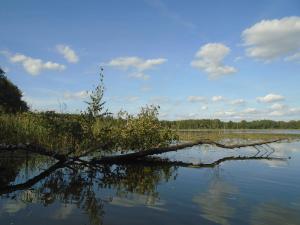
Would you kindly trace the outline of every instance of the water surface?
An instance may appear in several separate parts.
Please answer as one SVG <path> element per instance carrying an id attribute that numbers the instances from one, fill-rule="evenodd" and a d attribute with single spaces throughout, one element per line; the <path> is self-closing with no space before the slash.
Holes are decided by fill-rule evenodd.
<path id="1" fill-rule="evenodd" d="M 300 224 L 300 141 L 290 143 L 278 143 L 260 148 L 260 155 L 267 155 L 274 151 L 270 157 L 281 158 L 290 158 L 286 160 L 259 160 L 227 161 L 217 166 L 209 168 L 190 168 L 161 164 L 138 164 L 100 167 L 97 171 L 86 168 L 53 168 L 54 162 L 44 157 L 22 153 L 0 153 L 0 224 L 7 225 L 14 224 L 47 225 L 54 224 L 58 225 L 115 224 L 173 224 L 220 224 L 224 225 L 235 224 Z M 173 153 L 167 153 L 160 156 L 171 160 L 198 163 L 208 163 L 227 156 L 251 156 L 258 153 L 255 148 L 246 148 L 238 150 L 226 150 L 207 145 L 191 148 Z M 46 174 L 49 167 L 54 169 Z"/>

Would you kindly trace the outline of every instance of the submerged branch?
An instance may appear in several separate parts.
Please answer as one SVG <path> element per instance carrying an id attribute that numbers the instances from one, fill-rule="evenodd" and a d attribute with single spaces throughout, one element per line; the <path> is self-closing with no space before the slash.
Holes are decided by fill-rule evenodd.
<path id="1" fill-rule="evenodd" d="M 213 168 L 219 165 L 224 162 L 229 161 L 253 160 L 268 160 L 272 161 L 274 160 L 281 161 L 285 161 L 289 158 L 281 158 L 273 157 L 265 156 L 267 157 L 261 156 L 230 156 L 228 157 L 224 157 L 213 162 L 209 163 L 198 163 L 196 164 L 179 161 L 172 161 L 164 159 L 154 158 L 148 158 L 136 160 L 130 164 L 134 163 L 135 164 L 140 164 L 144 166 L 172 166 L 176 167 L 178 166 L 182 167 L 201 168 Z M 0 187 L 0 195 L 7 194 L 17 191 L 29 189 L 36 184 L 44 179 L 57 170 L 63 168 L 68 168 L 73 170 L 72 166 L 74 162 L 64 162 L 60 161 L 55 164 L 43 172 L 21 184 L 11 185 L 3 187 Z M 88 167 L 91 171 L 100 169 L 101 168 L 94 167 L 90 166 L 92 167 Z M 122 165 L 129 165 L 128 163 L 124 162 L 118 164 Z M 108 176 L 107 175 L 105 170 L 99 170 Z M 87 161 L 83 165 L 88 166 Z M 119 179 L 123 179 L 120 176 Z"/>
<path id="2" fill-rule="evenodd" d="M 19 184 L 2 187 L 0 187 L 0 195 L 4 194 L 8 194 L 19 190 L 23 190 L 31 188 L 34 185 L 40 181 L 47 177 L 58 169 L 65 167 L 67 165 L 62 161 L 60 161 L 50 167 L 46 170 L 42 172 L 38 175 L 30 179 L 23 183 Z"/>
<path id="3" fill-rule="evenodd" d="M 148 156 L 160 154 L 174 151 L 181 150 L 191 147 L 199 145 L 206 144 L 214 145 L 221 148 L 230 149 L 240 148 L 247 147 L 255 147 L 265 145 L 267 144 L 281 141 L 283 139 L 278 139 L 272 140 L 267 141 L 244 144 L 226 145 L 216 142 L 209 140 L 203 140 L 175 145 L 157 148 L 120 155 L 110 156 L 98 158 L 94 158 L 89 162 L 84 162 L 87 163 L 93 164 L 112 163 L 116 163 L 132 161 L 138 160 L 144 158 Z M 62 161 L 80 161 L 80 157 L 86 156 L 86 154 L 76 157 L 69 157 L 69 154 L 59 154 L 55 152 L 46 149 L 42 147 L 30 144 L 6 145 L 1 144 L 0 147 L 0 151 L 10 151 L 23 150 L 34 153 L 51 157 L 57 160 Z"/>
<path id="4" fill-rule="evenodd" d="M 253 147 L 272 143 L 282 141 L 282 139 L 277 139 L 275 140 L 265 141 L 246 144 L 226 145 L 216 142 L 209 140 L 201 140 L 193 142 L 186 143 L 159 148 L 155 148 L 143 151 L 136 152 L 122 155 L 111 156 L 99 158 L 99 159 L 94 158 L 92 161 L 95 163 L 108 163 L 112 162 L 116 163 L 124 161 L 131 161 L 146 157 L 147 156 L 165 153 L 180 150 L 191 147 L 204 144 L 208 144 L 227 149 L 231 149 L 247 147 Z"/>
<path id="5" fill-rule="evenodd" d="M 195 163 L 189 163 L 181 161 L 164 161 L 163 163 L 167 164 L 168 165 L 185 167 L 200 168 L 212 168 L 217 166 L 224 162 L 229 161 L 233 161 L 252 160 L 268 160 L 272 161 L 274 160 L 281 161 L 285 161 L 289 159 L 289 158 L 272 157 L 268 157 L 258 156 L 260 157 L 254 156 L 228 156 L 230 157 L 225 157 L 217 160 L 211 163 L 199 163 L 193 164 Z"/>

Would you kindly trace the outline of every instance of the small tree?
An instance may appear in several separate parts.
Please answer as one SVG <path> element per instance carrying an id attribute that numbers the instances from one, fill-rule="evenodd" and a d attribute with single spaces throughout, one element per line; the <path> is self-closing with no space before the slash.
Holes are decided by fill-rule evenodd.
<path id="1" fill-rule="evenodd" d="M 22 93 L 17 86 L 12 83 L 5 75 L 5 73 L 0 67 L 0 112 L 11 113 L 22 112 L 30 110 L 26 102 L 21 99 L 22 97 Z"/>
<path id="2" fill-rule="evenodd" d="M 91 93 L 89 97 L 90 99 L 91 100 L 84 102 L 88 105 L 87 108 L 86 113 L 89 117 L 93 118 L 100 117 L 104 117 L 110 114 L 107 109 L 105 110 L 104 106 L 106 102 L 103 99 L 104 95 L 104 91 L 105 89 L 103 80 L 104 80 L 103 68 L 101 66 L 99 76 L 100 77 L 100 81 L 98 85 L 96 87 Z"/>
<path id="3" fill-rule="evenodd" d="M 107 128 L 105 125 L 103 128 L 103 123 L 102 119 L 103 119 L 110 114 L 106 108 L 105 110 L 105 106 L 106 102 L 103 100 L 105 87 L 104 86 L 104 79 L 103 68 L 100 68 L 100 72 L 99 75 L 100 79 L 98 84 L 97 85 L 94 90 L 92 90 L 89 96 L 89 100 L 84 102 L 87 104 L 87 108 L 85 112 L 82 113 L 82 117 L 81 125 L 84 133 L 85 141 L 89 144 L 97 144 L 98 141 L 103 142 L 103 138 L 102 135 Z M 94 131 L 97 130 L 97 132 Z M 101 126 L 98 125 L 100 124 Z M 98 128 L 100 129 L 95 129 Z"/>

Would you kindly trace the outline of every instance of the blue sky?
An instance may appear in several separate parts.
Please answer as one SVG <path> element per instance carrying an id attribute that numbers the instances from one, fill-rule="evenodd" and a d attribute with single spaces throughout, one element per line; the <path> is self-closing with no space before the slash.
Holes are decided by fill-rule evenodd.
<path id="1" fill-rule="evenodd" d="M 161 106 L 160 119 L 217 118 L 224 120 L 241 120 L 268 119 L 283 120 L 300 119 L 300 1 L 295 0 L 223 1 L 169 1 L 165 0 L 91 1 L 30 1 L 2 0 L 0 11 L 0 66 L 7 71 L 7 76 L 21 88 L 32 109 L 77 112 L 85 108 L 86 90 L 91 90 L 97 83 L 99 67 L 104 66 L 107 107 L 115 113 L 122 109 L 134 113 L 147 104 L 157 104 Z"/>

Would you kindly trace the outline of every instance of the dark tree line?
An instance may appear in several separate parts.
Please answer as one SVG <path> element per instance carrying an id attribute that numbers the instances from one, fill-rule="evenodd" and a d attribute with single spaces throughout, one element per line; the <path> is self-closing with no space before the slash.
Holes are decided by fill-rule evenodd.
<path id="1" fill-rule="evenodd" d="M 300 129 L 300 120 L 282 121 L 265 120 L 245 121 L 246 120 L 238 121 L 227 121 L 229 122 L 222 121 L 218 119 L 193 119 L 189 120 L 169 121 L 162 121 L 163 125 L 166 126 L 170 127 L 174 129 Z"/>
<path id="2" fill-rule="evenodd" d="M 0 112 L 8 113 L 12 113 L 28 111 L 30 109 L 29 108 L 26 102 L 22 100 L 22 93 L 20 89 L 15 85 L 5 76 L 5 72 L 0 68 Z"/>

